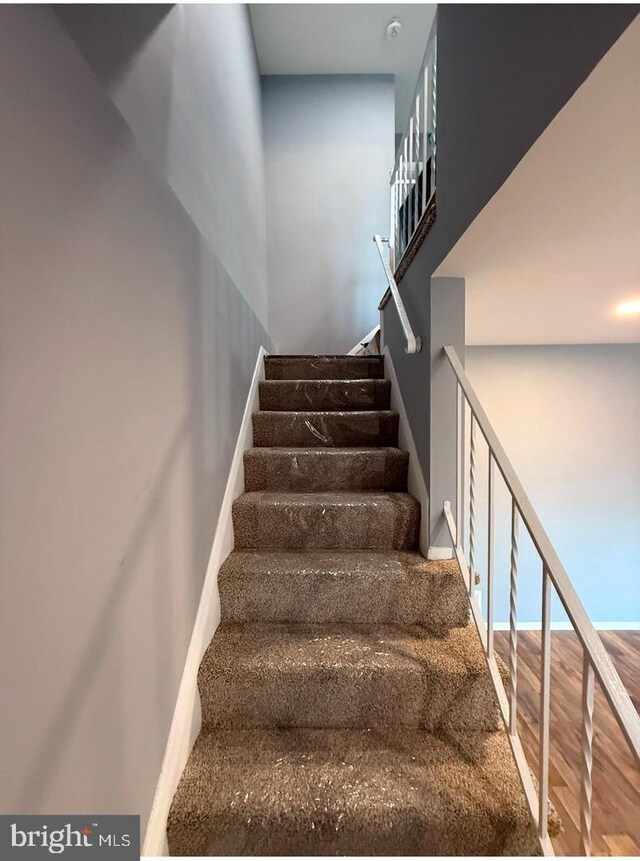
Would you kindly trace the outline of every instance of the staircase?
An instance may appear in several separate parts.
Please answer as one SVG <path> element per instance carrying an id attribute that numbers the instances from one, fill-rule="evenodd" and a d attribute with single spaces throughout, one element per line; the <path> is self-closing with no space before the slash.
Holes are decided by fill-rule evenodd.
<path id="1" fill-rule="evenodd" d="M 218 573 L 222 619 L 198 671 L 203 725 L 177 790 L 168 820 L 168 839 L 171 855 L 534 855 L 540 853 L 477 633 L 468 623 L 468 600 L 457 563 L 428 561 L 418 552 L 419 504 L 407 491 L 408 455 L 397 448 L 398 415 L 390 410 L 390 391 L 381 356 L 274 356 L 265 358 L 265 381 L 260 384 L 260 412 L 253 416 L 254 447 L 245 454 L 245 492 L 233 505 L 235 548 Z"/>

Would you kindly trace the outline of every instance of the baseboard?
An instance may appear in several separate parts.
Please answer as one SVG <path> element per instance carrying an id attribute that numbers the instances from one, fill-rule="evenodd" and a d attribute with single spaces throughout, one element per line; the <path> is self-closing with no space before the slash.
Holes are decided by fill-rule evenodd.
<path id="1" fill-rule="evenodd" d="M 454 553 L 453 549 L 450 547 L 429 546 L 427 554 L 427 558 L 432 561 L 447 560 L 453 559 Z"/>
<path id="2" fill-rule="evenodd" d="M 400 388 L 389 349 L 385 346 L 383 351 L 384 359 L 385 376 L 391 383 L 391 409 L 399 413 L 399 430 L 398 439 L 399 447 L 409 453 L 408 490 L 421 503 L 420 550 L 426 558 L 429 552 L 429 497 L 425 480 L 421 470 L 414 439 L 411 430 L 407 414 L 402 398 Z"/>
<path id="3" fill-rule="evenodd" d="M 202 657 L 219 622 L 220 612 L 217 590 L 217 577 L 220 566 L 233 547 L 232 503 L 244 490 L 243 454 L 252 445 L 252 413 L 258 409 L 259 381 L 264 378 L 264 357 L 268 352 L 262 346 L 258 354 L 220 511 L 195 622 L 183 672 L 160 775 L 146 832 L 142 856 L 159 856 L 168 855 L 166 824 L 171 803 L 201 723 L 200 704 L 197 687 L 197 674 Z"/>
<path id="4" fill-rule="evenodd" d="M 594 628 L 599 631 L 636 631 L 640 630 L 640 621 L 626 621 L 622 622 L 606 621 L 600 622 L 592 622 Z M 531 622 L 517 622 L 517 631 L 541 631 L 541 624 L 538 620 Z M 551 622 L 551 631 L 572 631 L 573 627 L 571 623 L 567 621 L 561 622 Z M 508 631 L 510 627 L 508 622 L 496 622 L 494 625 L 494 631 Z"/>
<path id="5" fill-rule="evenodd" d="M 374 326 L 372 330 L 347 353 L 347 355 L 357 355 L 361 349 L 369 343 L 373 339 L 380 329 L 380 325 L 379 323 Z"/>

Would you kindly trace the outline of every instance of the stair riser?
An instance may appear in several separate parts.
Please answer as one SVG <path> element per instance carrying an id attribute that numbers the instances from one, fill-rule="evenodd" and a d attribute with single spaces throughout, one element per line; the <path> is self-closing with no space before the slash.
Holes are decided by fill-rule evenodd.
<path id="1" fill-rule="evenodd" d="M 287 447 L 355 447 L 396 446 L 398 437 L 398 414 L 390 412 L 261 412 L 253 415 L 253 447 L 270 447 L 274 446 Z"/>
<path id="2" fill-rule="evenodd" d="M 373 505 L 365 504 L 344 505 L 339 502 L 322 504 L 311 503 L 298 505 L 246 503 L 242 497 L 233 503 L 233 518 L 236 549 L 256 548 L 263 549 L 334 549 L 411 550 L 417 548 L 420 516 L 420 506 L 413 497 L 403 496 Z"/>
<path id="3" fill-rule="evenodd" d="M 453 627 L 460 627 L 468 623 L 467 599 L 457 584 L 448 579 L 448 583 L 426 582 L 424 576 L 394 578 L 390 581 L 383 575 L 379 578 L 324 574 L 308 575 L 288 575 L 286 579 L 258 574 L 248 575 L 240 582 L 233 575 L 225 576 L 222 571 L 218 579 L 223 620 L 230 622 L 335 623 L 419 625 L 436 634 L 443 633 Z"/>
<path id="4" fill-rule="evenodd" d="M 299 410 L 303 411 L 370 410 L 388 410 L 390 405 L 390 381 L 374 379 L 373 380 L 295 381 L 267 381 L 259 383 L 260 409 L 266 411 L 286 411 Z"/>
<path id="5" fill-rule="evenodd" d="M 380 379 L 384 378 L 384 357 L 314 356 L 271 356 L 265 358 L 265 379 L 270 380 L 325 380 Z"/>
<path id="6" fill-rule="evenodd" d="M 411 670 L 388 669 L 373 662 L 365 661 L 361 664 L 324 666 L 315 661 L 299 662 L 294 666 L 276 664 L 256 671 L 239 665 L 219 666 L 212 651 L 210 658 L 205 655 L 199 678 L 203 725 L 207 727 L 283 727 L 354 728 L 402 726 L 432 730 L 445 728 L 493 731 L 499 729 L 499 717 L 491 684 L 487 675 L 480 677 L 451 674 L 417 661 Z"/>
<path id="7" fill-rule="evenodd" d="M 310 810 L 307 828 L 300 824 L 300 810 L 294 805 L 288 815 L 266 824 L 230 807 L 224 814 L 209 814 L 204 823 L 199 815 L 173 824 L 169 832 L 170 856 L 224 856 L 247 855 L 263 857 L 291 856 L 296 857 L 338 857 L 367 855 L 389 857 L 407 856 L 420 857 L 455 856 L 459 857 L 516 855 L 540 855 L 532 828 L 519 823 L 516 832 L 506 813 L 502 821 L 498 815 L 475 815 L 473 810 L 461 809 L 457 818 L 442 822 L 435 815 L 432 822 L 427 816 L 403 807 L 391 809 L 383 822 L 375 806 L 347 820 L 336 812 L 328 818 L 318 801 L 317 810 Z M 434 786 L 433 810 L 442 803 Z M 505 835 L 512 834 L 510 844 L 505 847 Z M 417 788 L 411 783 L 407 782 L 407 793 Z M 461 818 L 466 826 L 462 829 L 458 828 Z M 318 781 L 326 776 L 321 771 Z M 322 822 L 324 813 L 329 822 Z"/>
<path id="8" fill-rule="evenodd" d="M 345 491 L 405 491 L 407 486 L 408 454 L 397 449 L 361 450 L 355 449 L 351 452 L 339 452 L 329 448 L 322 450 L 295 450 L 264 449 L 248 451 L 244 457 L 245 491 L 288 491 L 292 492 Z"/>

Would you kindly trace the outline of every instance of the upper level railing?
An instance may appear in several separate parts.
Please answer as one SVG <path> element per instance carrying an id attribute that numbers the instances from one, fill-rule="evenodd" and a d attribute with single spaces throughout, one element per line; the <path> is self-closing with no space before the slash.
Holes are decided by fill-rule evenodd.
<path id="1" fill-rule="evenodd" d="M 553 855 L 548 828 L 549 765 L 549 740 L 551 681 L 550 667 L 551 649 L 551 589 L 557 593 L 583 649 L 582 700 L 582 734 L 580 796 L 580 833 L 582 854 L 591 854 L 593 745 L 594 725 L 594 677 L 598 681 L 636 761 L 640 764 L 640 718 L 621 680 L 515 472 L 473 388 L 453 347 L 447 346 L 444 351 L 457 381 L 457 455 L 456 460 L 457 496 L 455 517 L 450 502 L 444 502 L 444 514 L 459 563 L 467 584 L 472 611 L 484 649 L 505 725 L 543 851 Z M 540 558 L 542 574 L 541 615 L 540 722 L 538 791 L 532 779 L 517 729 L 518 690 L 517 639 L 518 594 L 518 534 L 520 520 L 524 525 Z M 494 654 L 494 514 L 496 465 L 501 475 L 511 498 L 511 538 L 509 604 L 509 689 L 505 690 Z M 481 610 L 474 596 L 476 553 L 477 432 L 478 428 L 488 447 L 487 592 L 486 628 Z M 469 500 L 468 565 L 465 557 L 464 546 L 466 434 L 467 406 L 470 415 L 468 488 Z"/>
<path id="2" fill-rule="evenodd" d="M 389 290 L 394 300 L 407 343 L 405 349 L 407 353 L 412 354 L 420 352 L 422 345 L 421 337 L 415 335 L 411 325 L 395 279 L 390 267 L 389 259 L 383 248 L 383 243 L 389 245 L 389 239 L 376 234 L 372 237 L 376 244 L 385 273 L 387 280 Z"/>
<path id="3" fill-rule="evenodd" d="M 391 228 L 391 265 L 395 269 L 405 252 L 435 194 L 436 182 L 436 73 L 437 51 L 437 14 L 429 38 L 411 105 L 412 112 L 407 129 L 400 142 L 391 176 Z"/>

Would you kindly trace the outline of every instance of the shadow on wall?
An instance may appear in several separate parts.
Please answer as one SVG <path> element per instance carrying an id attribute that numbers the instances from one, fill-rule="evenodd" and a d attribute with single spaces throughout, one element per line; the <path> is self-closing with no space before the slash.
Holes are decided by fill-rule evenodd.
<path id="1" fill-rule="evenodd" d="M 142 46 L 173 8 L 175 4 L 90 4 L 84 5 L 54 4 L 53 9 L 59 20 L 75 41 L 83 56 L 89 61 L 99 78 L 107 87 L 116 84 Z"/>
<path id="2" fill-rule="evenodd" d="M 164 457 L 154 471 L 154 479 L 140 489 L 138 499 L 144 503 L 127 543 L 119 550 L 119 567 L 100 575 L 110 583 L 86 632 L 69 631 L 78 661 L 69 674 L 72 681 L 65 691 L 56 690 L 57 709 L 47 715 L 46 732 L 31 755 L 12 808 L 17 812 L 56 811 L 91 809 L 92 795 L 83 804 L 81 791 L 61 797 L 57 787 L 70 762 L 84 761 L 96 781 L 97 775 L 104 790 L 101 812 L 141 812 L 143 830 L 165 748 L 189 635 L 191 631 L 244 404 L 259 347 L 269 339 L 222 266 L 202 240 L 197 268 L 192 272 L 193 286 L 186 337 L 190 352 L 187 366 L 190 409 L 169 440 Z M 176 577 L 176 563 L 187 575 L 184 591 Z M 87 731 L 96 733 L 93 746 L 86 750 Z M 90 575 L 86 592 L 92 592 Z M 151 773 L 143 765 L 151 761 Z M 176 509 L 183 502 L 187 511 Z"/>
<path id="3" fill-rule="evenodd" d="M 222 261 L 230 277 L 264 325 L 267 320 L 266 245 L 260 81 L 248 10 L 244 4 L 186 4 L 172 5 L 117 5 L 59 6 L 56 13 L 72 43 L 81 54 L 132 131 L 140 151 L 168 183 L 213 252 Z"/>

